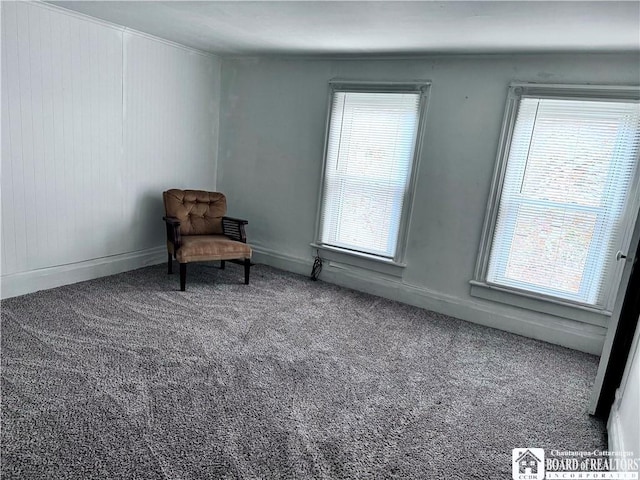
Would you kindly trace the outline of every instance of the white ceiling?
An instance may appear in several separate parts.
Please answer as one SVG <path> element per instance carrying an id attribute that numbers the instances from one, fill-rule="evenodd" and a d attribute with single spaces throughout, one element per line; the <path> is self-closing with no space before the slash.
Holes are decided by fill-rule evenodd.
<path id="1" fill-rule="evenodd" d="M 477 1 L 368 1 L 126 1 L 54 1 L 48 2 L 189 46 L 219 54 L 242 55 L 268 54 L 339 55 L 372 55 L 442 53 L 471 53 L 615 51 L 640 51 L 640 1 L 573 2 L 569 1 Z"/>

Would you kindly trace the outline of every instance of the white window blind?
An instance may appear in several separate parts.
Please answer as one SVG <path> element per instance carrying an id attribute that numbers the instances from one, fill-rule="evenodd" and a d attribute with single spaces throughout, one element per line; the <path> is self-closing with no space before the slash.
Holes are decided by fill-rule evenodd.
<path id="1" fill-rule="evenodd" d="M 509 150 L 489 259 L 486 282 L 568 300 L 587 305 L 603 307 L 606 301 L 606 286 L 616 266 L 616 255 L 624 228 L 623 215 L 633 183 L 639 152 L 640 108 L 638 102 L 624 101 L 522 97 L 520 102 Z"/>
<path id="2" fill-rule="evenodd" d="M 391 259 L 395 256 L 407 188 L 412 168 L 418 128 L 421 92 L 361 92 L 337 91 L 333 94 L 327 143 L 320 223 L 320 244 Z"/>

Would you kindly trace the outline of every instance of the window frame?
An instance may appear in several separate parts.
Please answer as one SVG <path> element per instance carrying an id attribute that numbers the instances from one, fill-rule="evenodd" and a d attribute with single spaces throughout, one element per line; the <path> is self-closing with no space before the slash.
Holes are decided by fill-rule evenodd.
<path id="1" fill-rule="evenodd" d="M 521 98 L 525 96 L 539 98 L 584 100 L 621 100 L 640 101 L 640 87 L 631 85 L 592 85 L 519 83 L 512 83 L 509 87 L 492 181 L 490 189 L 473 278 L 470 282 L 471 286 L 471 295 L 486 299 L 552 314 L 567 318 L 586 319 L 588 323 L 601 324 L 600 316 L 611 316 L 616 294 L 620 283 L 624 262 L 619 262 L 612 270 L 607 289 L 603 294 L 604 301 L 602 305 L 590 305 L 579 301 L 566 299 L 514 287 L 487 282 L 489 259 L 494 238 L 499 206 L 505 177 L 512 139 Z M 625 252 L 628 248 L 640 208 L 640 158 L 631 182 L 626 205 L 623 210 L 621 236 L 621 251 Z"/>
<path id="2" fill-rule="evenodd" d="M 318 194 L 314 240 L 311 246 L 315 249 L 321 249 L 331 260 L 362 268 L 372 269 L 393 276 L 401 276 L 403 268 L 407 265 L 404 263 L 408 231 L 411 215 L 418 168 L 423 144 L 430 88 L 431 82 L 426 80 L 401 82 L 378 82 L 332 79 L 329 83 L 329 91 L 327 103 L 327 111 L 323 152 L 323 162 Z M 322 229 L 322 211 L 324 204 L 324 193 L 326 179 L 327 157 L 332 116 L 332 104 L 335 92 L 392 93 L 418 93 L 420 97 L 418 111 L 418 123 L 416 133 L 416 138 L 411 165 L 404 192 L 404 199 L 399 224 L 395 255 L 389 258 L 323 243 L 321 239 Z"/>

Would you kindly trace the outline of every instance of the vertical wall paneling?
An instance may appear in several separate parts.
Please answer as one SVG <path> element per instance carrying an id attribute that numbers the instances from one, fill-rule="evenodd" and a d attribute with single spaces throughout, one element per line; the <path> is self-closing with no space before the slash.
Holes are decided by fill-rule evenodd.
<path id="1" fill-rule="evenodd" d="M 16 215 L 14 205 L 23 205 L 24 179 L 24 167 L 22 147 L 22 101 L 19 78 L 18 43 L 18 24 L 17 20 L 19 3 L 2 3 L 3 13 L 2 17 L 3 25 L 2 32 L 3 72 L 6 76 L 2 89 L 7 99 L 7 117 L 2 120 L 3 129 L 8 130 L 7 138 L 9 145 L 2 148 L 3 154 L 2 159 L 3 167 L 2 184 L 3 230 L 5 230 L 5 238 L 13 249 L 6 248 L 8 257 L 4 274 L 26 269 L 26 236 L 25 215 Z"/>
<path id="2" fill-rule="evenodd" d="M 121 143 L 121 76 L 122 61 L 120 49 L 108 49 L 109 45 L 119 45 L 122 35 L 119 30 L 51 11 L 36 4 L 3 2 L 3 63 L 8 104 L 3 120 L 9 131 L 8 146 L 3 145 L 3 167 L 10 166 L 10 175 L 5 171 L 2 180 L 3 190 L 11 185 L 11 198 L 3 195 L 3 213 L 11 213 L 3 222 L 6 243 L 3 276 L 73 263 L 124 252 L 116 248 L 102 249 L 105 233 L 101 226 L 102 219 L 91 198 L 110 198 L 111 188 L 97 180 L 104 169 L 120 171 L 121 159 L 115 158 L 105 161 L 99 157 L 99 144 L 96 140 L 102 132 L 108 132 L 107 143 Z M 110 80 L 117 83 L 110 89 L 98 80 L 101 70 L 120 72 Z M 111 110 L 112 114 L 98 115 L 100 109 Z M 13 242 L 8 238 L 12 230 Z"/>
<path id="3" fill-rule="evenodd" d="M 0 158 L 8 159 L 8 161 L 2 162 L 0 173 L 0 179 L 4 174 L 10 181 L 0 183 L 0 198 L 1 218 L 5 220 L 0 225 L 0 241 L 2 244 L 2 252 L 0 269 L 0 273 L 12 267 L 12 262 L 15 258 L 15 250 L 14 219 L 12 210 L 8 208 L 9 200 L 13 197 L 11 156 L 9 103 L 7 73 L 7 58 L 6 43 L 3 41 L 0 51 L 2 66 L 1 72 L 2 76 L 1 81 L 2 88 L 0 88 L 1 96 L 1 122 L 0 126 L 1 134 L 1 147 Z M 1 15 L 2 29 L 5 29 L 5 15 Z"/>
<path id="4" fill-rule="evenodd" d="M 219 76 L 219 64 L 214 58 L 162 43 L 137 34 L 124 31 L 126 81 L 124 94 L 126 109 L 124 118 L 125 134 L 124 144 L 125 162 L 130 167 L 138 183 L 127 191 L 128 203 L 137 207 L 131 216 L 133 222 L 145 226 L 137 230 L 138 236 L 136 242 L 147 247 L 157 244 L 157 238 L 163 235 L 161 191 L 170 187 L 211 189 L 215 187 L 216 156 L 215 124 L 217 120 L 218 84 L 211 81 Z"/>
<path id="5" fill-rule="evenodd" d="M 215 188 L 220 65 L 218 58 L 45 4 L 21 2 L 1 2 L 2 111 L 1 249 L 2 298 L 164 260 L 161 191 L 170 187 Z"/>
<path id="6" fill-rule="evenodd" d="M 17 15 L 18 32 L 27 32 L 18 46 L 18 71 L 20 86 L 21 128 L 23 141 L 22 145 L 23 175 L 25 193 L 22 198 L 22 205 L 27 216 L 25 223 L 26 249 L 27 256 L 26 261 L 27 268 L 34 268 L 38 262 L 38 225 L 37 198 L 36 179 L 41 166 L 41 157 L 35 158 L 41 152 L 37 144 L 42 142 L 39 133 L 34 127 L 39 114 L 37 102 L 39 95 L 35 83 L 38 77 L 32 77 L 31 49 L 35 34 L 35 29 L 31 30 L 30 13 L 30 8 L 22 8 L 18 7 Z"/>

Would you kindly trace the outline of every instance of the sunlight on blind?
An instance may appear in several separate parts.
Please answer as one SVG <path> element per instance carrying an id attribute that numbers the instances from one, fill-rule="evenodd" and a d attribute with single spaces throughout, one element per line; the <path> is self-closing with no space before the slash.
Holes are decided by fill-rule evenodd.
<path id="1" fill-rule="evenodd" d="M 545 99 L 526 97 L 521 100 L 511 143 L 489 262 L 487 281 L 591 305 L 603 305 L 604 283 L 615 267 L 615 254 L 620 241 L 622 215 L 637 164 L 640 134 L 640 107 L 637 103 L 617 101 Z"/>
<path id="2" fill-rule="evenodd" d="M 324 244 L 389 258 L 395 255 L 406 188 L 413 160 L 418 125 L 420 98 L 420 93 L 385 93 L 335 92 L 332 101 L 321 216 L 321 242 Z"/>

